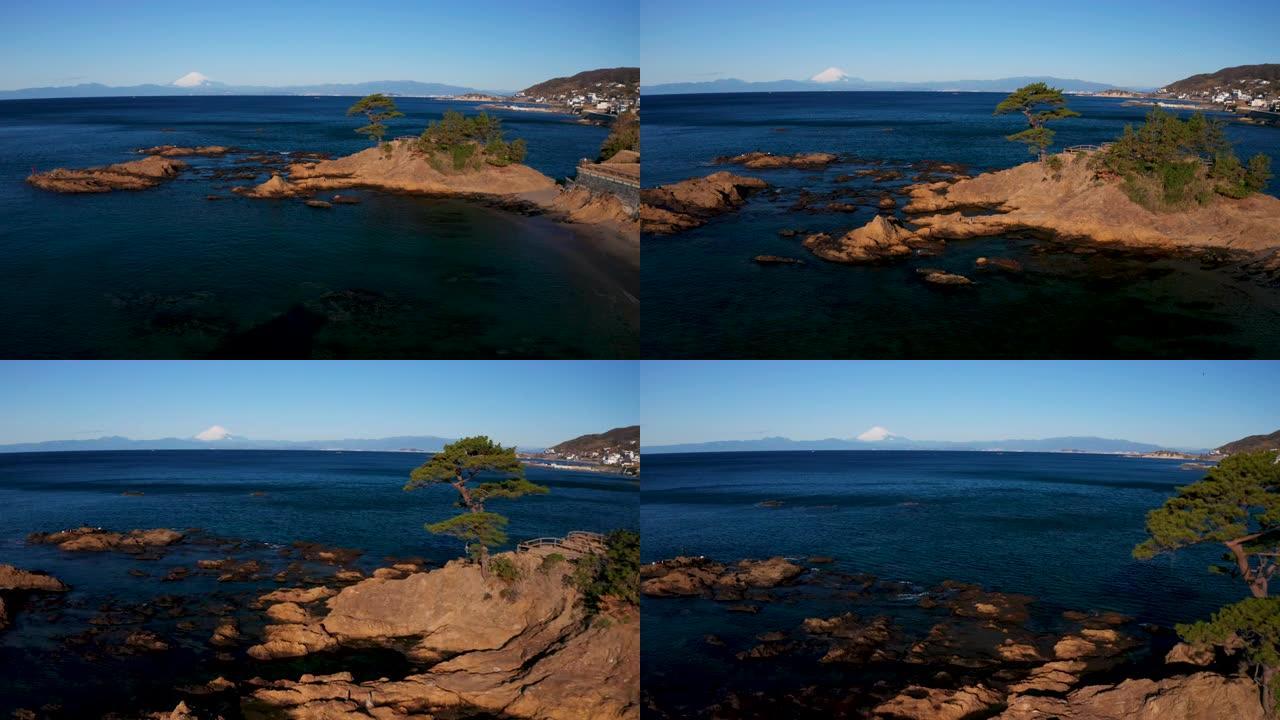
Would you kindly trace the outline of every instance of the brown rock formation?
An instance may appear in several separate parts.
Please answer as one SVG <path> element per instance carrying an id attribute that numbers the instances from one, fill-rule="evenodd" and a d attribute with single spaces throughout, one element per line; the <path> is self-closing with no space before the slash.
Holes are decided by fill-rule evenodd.
<path id="1" fill-rule="evenodd" d="M 53 544 L 66 551 L 101 551 L 118 550 L 128 552 L 139 552 L 148 548 L 168 546 L 179 542 L 185 537 L 183 533 L 169 529 L 136 529 L 123 533 L 107 531 L 98 528 L 83 527 L 75 529 L 51 533 L 34 533 L 28 536 L 28 542 L 39 544 Z"/>
<path id="2" fill-rule="evenodd" d="M 776 155 L 758 151 L 741 154 L 736 156 L 727 156 L 716 158 L 716 162 L 720 164 L 738 164 L 750 169 L 777 169 L 782 168 L 815 169 L 824 168 L 838 161 L 839 157 L 835 154 L 818 152 L 800 153 L 792 155 Z"/>
<path id="3" fill-rule="evenodd" d="M 1229 717 L 1235 720 L 1263 720 L 1265 716 L 1259 698 L 1258 686 L 1250 679 L 1243 677 L 1226 677 L 1215 673 L 1204 672 L 1193 675 L 1169 678 L 1164 680 L 1130 679 L 1115 685 L 1089 686 L 1072 692 L 1063 699 L 1039 695 L 1014 695 L 1007 700 L 1007 709 L 994 720 L 1114 720 L 1221 720 Z"/>
<path id="4" fill-rule="evenodd" d="M 215 157 L 224 155 L 231 151 L 229 147 L 219 146 L 209 146 L 183 147 L 171 145 L 162 145 L 141 149 L 136 152 L 142 154 L 165 157 L 198 156 Z"/>
<path id="5" fill-rule="evenodd" d="M 551 208 L 562 215 L 567 222 L 606 227 L 638 244 L 639 240 L 640 224 L 636 208 L 630 208 L 615 194 L 604 192 L 594 192 L 582 186 L 577 186 L 559 193 L 551 203 Z"/>
<path id="6" fill-rule="evenodd" d="M 705 177 L 690 179 L 641 191 L 640 221 L 643 231 L 654 234 L 671 234 L 701 226 L 714 217 L 736 209 L 742 205 L 750 192 L 768 187 L 767 183 L 760 179 L 736 175 L 726 172 L 717 172 Z"/>
<path id="7" fill-rule="evenodd" d="M 1055 173 L 1042 163 L 1034 162 L 952 183 L 940 182 L 912 187 L 907 213 L 942 213 L 915 218 L 922 236 L 951 239 L 993 235 L 1016 231 L 1034 230 L 1068 238 L 1127 245 L 1163 247 L 1217 247 L 1256 253 L 1280 247 L 1280 199 L 1262 193 L 1242 199 L 1215 197 L 1208 205 L 1175 212 L 1154 213 L 1129 200 L 1117 181 L 1098 177 L 1089 166 L 1087 153 L 1064 158 L 1062 172 Z M 957 211 L 977 206 L 997 210 L 991 215 L 965 216 Z"/>
<path id="8" fill-rule="evenodd" d="M 39 189 L 64 193 L 98 193 L 116 190 L 139 190 L 148 189 L 176 176 L 179 171 L 187 167 L 185 162 L 153 156 L 141 160 L 85 169 L 66 169 L 60 168 L 30 175 L 26 181 Z"/>
<path id="9" fill-rule="evenodd" d="M 385 646 L 399 649 L 418 662 L 431 664 L 429 670 L 400 679 L 355 683 L 349 673 L 272 682 L 254 692 L 252 700 L 295 718 L 327 718 L 359 713 L 380 717 L 428 717 L 454 709 L 518 718 L 630 720 L 639 716 L 639 622 L 633 610 L 621 618 L 597 619 L 586 616 L 574 585 L 565 582 L 573 563 L 544 566 L 539 555 L 503 554 L 517 567 L 518 579 L 510 583 L 482 572 L 478 566 L 457 560 L 431 572 L 411 573 L 400 579 L 370 577 L 327 599 L 328 613 L 318 621 L 267 626 L 265 641 L 248 650 L 254 658 L 292 657 L 343 646 Z M 297 617 L 277 604 L 268 613 Z"/>
<path id="10" fill-rule="evenodd" d="M 65 592 L 69 590 L 68 586 L 53 576 L 43 573 L 24 570 L 8 564 L 0 564 L 0 591 L 24 591 Z"/>
<path id="11" fill-rule="evenodd" d="M 891 718 L 905 720 L 959 720 L 977 715 L 998 705 L 1003 701 L 1003 694 L 979 684 L 954 690 L 945 690 L 911 686 L 895 697 L 877 706 L 873 711 L 878 718 Z"/>
<path id="12" fill-rule="evenodd" d="M 916 240 L 916 236 L 896 222 L 878 214 L 865 225 L 836 238 L 824 233 L 807 236 L 802 244 L 820 258 L 833 262 L 846 263 L 863 263 L 911 256 L 911 247 L 907 244 Z"/>
<path id="13" fill-rule="evenodd" d="M 737 565 L 726 566 L 704 558 L 677 557 L 673 559 L 647 565 L 642 568 L 641 592 L 654 597 L 703 596 L 726 600 L 741 600 L 748 589 L 768 589 L 791 582 L 804 572 L 804 568 L 781 557 L 776 557 L 765 560 L 742 560 Z"/>
<path id="14" fill-rule="evenodd" d="M 1202 666 L 1206 666 L 1212 663 L 1215 657 L 1214 648 L 1209 646 L 1196 646 L 1185 643 L 1178 643 L 1165 656 L 1165 663 L 1181 663 Z"/>
<path id="15" fill-rule="evenodd" d="M 232 188 L 233 192 L 250 198 L 282 198 L 293 197 L 310 194 L 308 191 L 284 179 L 280 175 L 273 173 L 270 179 L 252 188 L 238 187 Z"/>

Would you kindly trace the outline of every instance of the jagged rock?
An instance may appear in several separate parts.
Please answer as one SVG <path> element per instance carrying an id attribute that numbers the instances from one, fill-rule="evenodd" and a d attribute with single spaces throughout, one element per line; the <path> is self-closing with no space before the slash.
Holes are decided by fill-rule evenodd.
<path id="1" fill-rule="evenodd" d="M 767 589 L 790 582 L 803 573 L 804 568 L 781 557 L 776 557 L 765 560 L 743 560 L 734 566 L 727 566 L 702 558 L 677 557 L 673 559 L 647 565 L 642 570 L 641 592 L 655 597 L 713 595 L 719 599 L 741 599 L 748 588 Z"/>
<path id="2" fill-rule="evenodd" d="M 39 572 L 20 569 L 12 565 L 0 564 L 0 591 L 30 591 L 53 592 L 65 592 L 69 590 L 68 586 L 54 576 Z"/>
<path id="3" fill-rule="evenodd" d="M 152 156 L 141 160 L 85 169 L 67 169 L 61 168 L 29 175 L 26 181 L 39 189 L 64 193 L 98 193 L 116 190 L 138 190 L 149 189 L 175 176 L 188 165 L 181 161 Z"/>
<path id="4" fill-rule="evenodd" d="M 219 146 L 209 146 L 183 147 L 171 145 L 161 145 L 137 150 L 139 154 L 153 155 L 167 157 L 190 156 L 194 155 L 198 156 L 215 157 L 224 155 L 231 151 L 229 147 Z"/>
<path id="5" fill-rule="evenodd" d="M 1027 678 L 1008 687 L 1011 693 L 1065 693 L 1079 682 L 1080 674 L 1084 672 L 1087 667 L 1087 662 L 1077 661 L 1052 661 L 1035 668 Z"/>
<path id="6" fill-rule="evenodd" d="M 847 263 L 862 263 L 911 256 L 911 249 L 907 243 L 915 239 L 915 235 L 894 221 L 878 214 L 865 225 L 837 238 L 825 233 L 811 235 L 805 238 L 802 245 L 821 258 L 832 262 Z"/>
<path id="7" fill-rule="evenodd" d="M 232 192 L 253 198 L 284 198 L 310 194 L 309 191 L 282 178 L 279 174 L 274 173 L 267 181 L 251 188 L 239 187 L 232 188 Z"/>
<path id="8" fill-rule="evenodd" d="M 255 659 L 264 660 L 304 656 L 311 653 L 331 649 L 337 646 L 337 641 L 319 624 L 287 624 L 283 625 L 269 625 L 264 629 L 265 637 L 264 642 L 251 646 L 246 653 Z"/>
<path id="9" fill-rule="evenodd" d="M 265 603 L 286 603 L 307 604 L 332 597 L 339 593 L 331 588 L 321 586 L 307 588 L 287 588 L 275 590 L 259 597 L 259 601 Z"/>
<path id="10" fill-rule="evenodd" d="M 874 660 L 887 660 L 888 656 L 884 648 L 892 633 L 892 620 L 886 616 L 878 616 L 866 624 L 854 613 L 847 613 L 830 619 L 808 618 L 802 624 L 803 629 L 811 635 L 824 636 L 833 640 L 832 646 L 819 661 L 825 663 L 841 662 L 846 663 L 863 663 Z"/>
<path id="11" fill-rule="evenodd" d="M 83 527 L 77 529 L 50 533 L 34 533 L 28 536 L 28 542 L 39 544 L 53 544 L 65 551 L 97 551 L 120 550 L 133 552 L 152 547 L 165 547 L 179 542 L 185 537 L 184 533 L 169 529 L 136 529 L 123 533 L 107 531 L 95 528 Z"/>
<path id="12" fill-rule="evenodd" d="M 210 639 L 210 643 L 219 647 L 230 647 L 236 645 L 240 638 L 237 622 L 233 619 L 225 619 L 216 627 Z"/>
<path id="13" fill-rule="evenodd" d="M 770 153 L 756 151 L 733 156 L 725 156 L 717 158 L 715 162 L 722 164 L 738 164 L 750 169 L 775 169 L 784 168 L 815 169 L 824 168 L 838 161 L 839 157 L 835 154 L 819 152 L 798 153 L 793 155 L 774 155 Z"/>
<path id="14" fill-rule="evenodd" d="M 310 620 L 309 613 L 296 603 L 287 602 L 269 606 L 266 611 L 266 616 L 277 623 L 288 624 L 305 624 Z"/>
<path id="15" fill-rule="evenodd" d="M 877 706 L 873 711 L 877 717 L 907 720 L 958 720 L 976 715 L 999 705 L 1004 699 L 1003 694 L 979 684 L 954 690 L 946 690 L 911 686 L 895 697 Z"/>
<path id="16" fill-rule="evenodd" d="M 1009 697 L 1006 710 L 994 720 L 1166 720 L 1264 720 L 1265 716 L 1259 697 L 1258 687 L 1251 679 L 1244 677 L 1227 677 L 1214 673 L 1202 672 L 1193 675 L 1174 677 L 1158 681 L 1146 679 L 1129 679 L 1115 685 L 1088 686 L 1072 692 L 1064 699 L 1039 695 L 1017 695 Z"/>
<path id="17" fill-rule="evenodd" d="M 718 172 L 701 178 L 694 178 L 641 191 L 640 221 L 643 231 L 652 234 L 671 234 L 703 225 L 711 218 L 736 209 L 742 205 L 750 192 L 769 187 L 766 182 L 757 178 L 736 175 L 726 172 Z"/>
<path id="18" fill-rule="evenodd" d="M 163 640 L 153 632 L 145 630 L 138 630 L 129 634 L 125 640 L 125 646 L 131 649 L 139 651 L 164 651 L 169 649 L 169 644 Z"/>
<path id="19" fill-rule="evenodd" d="M 1215 657 L 1214 647 L 1208 646 L 1197 646 L 1186 643 L 1177 643 L 1166 655 L 1164 661 L 1169 664 L 1180 663 L 1201 666 L 1206 666 L 1212 663 Z"/>

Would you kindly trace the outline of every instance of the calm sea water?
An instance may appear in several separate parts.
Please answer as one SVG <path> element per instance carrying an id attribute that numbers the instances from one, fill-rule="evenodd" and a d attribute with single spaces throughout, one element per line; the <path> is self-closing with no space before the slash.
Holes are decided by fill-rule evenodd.
<path id="1" fill-rule="evenodd" d="M 731 562 L 742 558 L 831 556 L 836 561 L 817 570 L 863 572 L 911 585 L 908 592 L 858 605 L 837 596 L 792 594 L 783 602 L 765 603 L 757 616 L 726 612 L 724 605 L 706 600 L 643 599 L 645 684 L 661 696 L 715 700 L 724 686 L 747 687 L 766 681 L 760 665 L 736 661 L 706 643 L 703 636 L 715 634 L 731 649 L 748 648 L 757 633 L 795 628 L 806 617 L 827 617 L 853 610 L 866 617 L 882 612 L 922 634 L 934 620 L 918 618 L 917 593 L 946 579 L 982 584 L 988 589 L 1034 595 L 1032 627 L 1053 631 L 1063 610 L 1116 611 L 1166 627 L 1204 617 L 1218 607 L 1247 595 L 1237 581 L 1205 572 L 1221 553 L 1207 547 L 1142 563 L 1131 558 L 1130 550 L 1143 539 L 1143 516 L 1181 486 L 1201 477 L 1176 462 L 1093 455 L 1018 453 L 840 451 L 648 455 L 640 518 L 645 562 L 686 553 Z M 758 507 L 765 500 L 783 500 L 781 508 Z M 782 671 L 780 664 L 770 662 L 767 675 Z M 844 682 L 858 684 L 856 668 Z M 791 687 L 816 681 L 812 676 Z"/>
<path id="2" fill-rule="evenodd" d="M 23 182 L 32 168 L 83 167 L 137 159 L 134 149 L 154 145 L 226 145 L 267 152 L 310 150 L 345 155 L 368 147 L 345 112 L 353 98 L 261 97 L 170 97 L 0 101 L 0 290 L 0 357 L 328 357 L 635 356 L 637 344 L 639 270 L 601 250 L 597 241 L 545 218 L 520 216 L 474 203 L 355 192 L 365 203 L 318 211 L 296 200 L 258 201 L 233 197 L 228 187 L 252 181 L 212 179 L 201 170 L 235 166 L 236 157 L 188 160 L 197 168 L 151 191 L 74 196 L 39 191 Z M 528 164 L 555 179 L 571 175 L 579 158 L 594 155 L 607 130 L 578 124 L 570 116 L 498 111 L 511 137 L 523 137 L 529 145 Z M 397 100 L 407 117 L 392 122 L 388 136 L 415 134 L 450 107 L 474 113 L 474 105 L 408 98 Z M 228 198 L 209 203 L 208 193 Z"/>
<path id="3" fill-rule="evenodd" d="M 680 357 L 1248 357 L 1280 353 L 1280 302 L 1276 290 L 1236 276 L 1231 268 L 1209 268 L 1198 261 L 1140 258 L 1122 254 L 1073 255 L 1036 253 L 1038 243 L 1030 239 L 988 238 L 952 242 L 942 256 L 877 267 L 852 267 L 822 262 L 778 230 L 842 232 L 867 223 L 876 211 L 868 205 L 853 213 L 810 214 L 788 210 L 802 191 L 869 190 L 908 184 L 916 171 L 908 164 L 926 160 L 964 163 L 979 171 L 1009 167 L 1028 160 L 1026 150 L 1003 137 L 1017 130 L 1018 119 L 990 114 L 1002 95 L 991 93 L 855 93 L 744 94 L 647 97 L 643 129 L 646 187 L 727 169 L 710 164 L 715 157 L 756 150 L 784 153 L 829 150 L 905 170 L 903 180 L 876 185 L 871 179 L 837 184 L 833 178 L 861 167 L 858 163 L 834 166 L 825 172 L 728 170 L 763 177 L 782 191 L 776 196 L 757 195 L 741 210 L 678 236 L 644 238 L 645 356 Z M 1111 99 L 1072 97 L 1069 104 L 1084 116 L 1055 124 L 1058 146 L 1104 142 L 1118 135 L 1126 123 L 1140 122 L 1147 109 Z M 1240 155 L 1268 152 L 1280 166 L 1280 129 L 1234 124 L 1226 128 Z M 967 274 L 982 283 L 957 294 L 921 283 L 914 269 L 929 266 Z M 1022 275 L 974 274 L 974 260 L 979 256 L 1012 256 L 1027 267 Z M 804 258 L 805 266 L 761 267 L 751 261 L 758 253 Z M 1280 194 L 1280 180 L 1273 179 L 1269 191 Z"/>
<path id="4" fill-rule="evenodd" d="M 6 680 L 0 684 L 0 713 L 55 701 L 73 711 L 67 717 L 97 717 L 105 710 L 171 709 L 177 701 L 173 688 L 189 683 L 201 684 L 218 675 L 288 677 L 311 669 L 330 670 L 347 665 L 376 677 L 394 671 L 395 658 L 320 658 L 315 668 L 295 662 L 258 663 L 246 660 L 242 647 L 231 651 L 235 658 L 216 660 L 207 641 L 215 619 L 208 607 L 226 605 L 250 634 L 261 624 L 261 612 L 247 607 L 252 598 L 280 585 L 270 581 L 220 583 L 204 575 L 167 583 L 159 579 L 174 566 L 193 567 L 197 559 L 225 556 L 226 548 L 202 546 L 198 539 L 176 546 L 160 560 L 146 560 L 119 553 L 68 553 L 51 546 L 27 545 L 27 533 L 87 525 L 118 529 L 161 527 L 204 529 L 205 535 L 239 540 L 237 558 L 257 557 L 275 571 L 285 562 L 276 555 L 281 547 L 300 540 L 365 551 L 355 564 L 366 571 L 386 565 L 386 557 L 422 557 L 438 564 L 462 554 L 459 542 L 426 533 L 422 525 L 454 514 L 453 499 L 442 487 L 404 493 L 402 485 L 423 454 L 278 451 L 125 451 L 0 455 L 0 562 L 49 571 L 73 587 L 55 606 L 45 598 L 17 613 L 14 624 L 0 635 L 0 667 L 6 668 Z M 550 494 L 494 503 L 490 508 L 509 516 L 511 541 L 542 536 L 561 536 L 573 529 L 600 531 L 638 527 L 638 481 L 610 475 L 530 468 L 527 477 L 550 488 Z M 67 638 L 84 632 L 101 609 L 154 601 L 161 595 L 175 595 L 198 611 L 186 618 L 199 626 L 184 631 L 161 611 L 144 625 L 171 641 L 171 651 L 127 657 L 103 656 L 87 663 Z M 148 578 L 129 575 L 130 569 L 148 573 Z"/>

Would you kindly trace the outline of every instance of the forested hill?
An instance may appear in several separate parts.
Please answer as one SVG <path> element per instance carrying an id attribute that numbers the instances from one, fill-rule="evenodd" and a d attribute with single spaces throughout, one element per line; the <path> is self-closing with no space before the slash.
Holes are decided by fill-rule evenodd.
<path id="1" fill-rule="evenodd" d="M 583 435 L 548 448 L 547 453 L 563 457 L 572 455 L 581 458 L 588 458 L 627 450 L 638 451 L 640 439 L 640 426 L 634 425 L 610 430 L 604 433 Z"/>
<path id="2" fill-rule="evenodd" d="M 624 84 L 623 94 L 630 96 L 639 95 L 640 69 L 636 67 L 620 67 L 583 71 L 572 76 L 554 78 L 531 86 L 523 91 L 524 95 L 531 97 L 541 96 L 552 97 L 598 92 L 615 83 Z"/>
<path id="3" fill-rule="evenodd" d="M 1280 449 L 1280 430 L 1267 435 L 1252 435 L 1224 445 L 1218 448 L 1217 452 L 1227 455 L 1241 453 L 1276 449 Z"/>
<path id="4" fill-rule="evenodd" d="M 1170 93 L 1195 93 L 1213 90 L 1214 88 L 1228 89 L 1237 88 L 1245 89 L 1258 84 L 1254 81 L 1266 81 L 1271 85 L 1280 85 L 1280 64 L 1273 64 L 1246 65 L 1224 68 L 1213 73 L 1197 74 L 1166 85 L 1164 90 Z"/>

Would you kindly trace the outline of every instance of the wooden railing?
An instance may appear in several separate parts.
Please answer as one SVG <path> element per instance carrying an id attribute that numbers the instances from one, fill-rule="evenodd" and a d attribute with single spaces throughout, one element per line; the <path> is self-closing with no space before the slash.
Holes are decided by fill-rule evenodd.
<path id="1" fill-rule="evenodd" d="M 586 531 L 571 531 L 564 538 L 552 537 L 541 537 L 521 542 L 517 546 L 517 552 L 526 552 L 539 547 L 554 547 L 567 550 L 586 553 L 596 549 L 603 549 L 605 541 L 603 534 Z"/>

